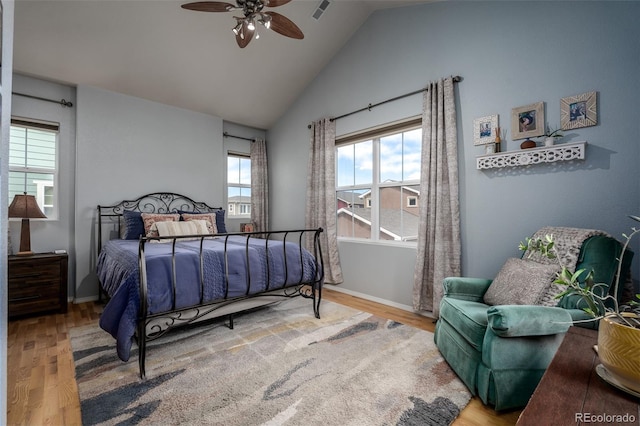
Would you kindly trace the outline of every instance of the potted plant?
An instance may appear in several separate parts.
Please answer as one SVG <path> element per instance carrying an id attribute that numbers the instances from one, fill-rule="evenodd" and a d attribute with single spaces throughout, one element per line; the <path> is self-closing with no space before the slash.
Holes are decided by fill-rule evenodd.
<path id="1" fill-rule="evenodd" d="M 597 373 L 605 380 L 621 389 L 638 396 L 640 395 L 640 294 L 636 294 L 634 299 L 626 305 L 620 305 L 616 297 L 610 294 L 617 295 L 622 270 L 623 256 L 631 240 L 640 230 L 632 226 L 630 234 L 623 234 L 624 242 L 621 254 L 618 260 L 617 271 L 612 292 L 609 292 L 606 284 L 594 283 L 592 270 L 587 275 L 582 285 L 578 278 L 586 271 L 582 270 L 572 272 L 563 265 L 555 250 L 553 236 L 549 235 L 535 239 L 527 238 L 525 243 L 520 243 L 519 249 L 537 252 L 546 257 L 558 259 L 561 269 L 554 283 L 567 287 L 555 297 L 558 299 L 568 295 L 577 295 L 584 305 L 582 309 L 593 317 L 590 321 L 600 320 L 598 330 L 598 354 L 602 364 L 597 367 Z M 634 220 L 640 222 L 640 216 L 628 216 Z"/>
<path id="2" fill-rule="evenodd" d="M 552 146 L 555 144 L 555 140 L 563 137 L 564 136 L 561 132 L 561 129 L 559 129 L 551 130 L 551 127 L 547 124 L 545 133 L 543 136 L 545 137 L 544 141 L 544 145 L 547 146 Z"/>

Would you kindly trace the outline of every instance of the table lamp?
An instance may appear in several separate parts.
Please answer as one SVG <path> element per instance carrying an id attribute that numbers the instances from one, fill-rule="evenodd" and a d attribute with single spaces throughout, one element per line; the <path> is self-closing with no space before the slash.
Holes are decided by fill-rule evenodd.
<path id="1" fill-rule="evenodd" d="M 29 195 L 25 192 L 24 194 L 16 194 L 8 209 L 8 214 L 10 218 L 22 218 L 20 248 L 17 255 L 22 256 L 32 255 L 33 253 L 30 246 L 30 218 L 46 218 L 46 217 L 39 207 L 35 198 L 33 195 Z"/>

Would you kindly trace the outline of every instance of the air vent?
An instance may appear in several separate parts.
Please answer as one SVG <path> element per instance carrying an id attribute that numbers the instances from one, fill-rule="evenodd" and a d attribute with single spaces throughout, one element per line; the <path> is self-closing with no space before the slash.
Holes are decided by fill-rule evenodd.
<path id="1" fill-rule="evenodd" d="M 322 0 L 319 5 L 317 9 L 315 11 L 312 16 L 314 19 L 319 20 L 330 4 L 330 0 Z"/>

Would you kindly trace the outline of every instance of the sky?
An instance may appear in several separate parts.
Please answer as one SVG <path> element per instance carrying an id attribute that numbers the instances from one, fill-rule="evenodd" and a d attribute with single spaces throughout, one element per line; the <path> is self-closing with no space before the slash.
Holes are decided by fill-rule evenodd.
<path id="1" fill-rule="evenodd" d="M 379 142 L 380 162 L 380 177 L 379 182 L 394 181 L 419 180 L 420 176 L 421 142 L 421 128 L 380 138 Z M 355 185 L 362 185 L 371 184 L 373 180 L 374 167 L 373 154 L 374 142 L 371 140 L 363 142 L 342 146 L 337 149 L 337 184 L 341 187 Z"/>

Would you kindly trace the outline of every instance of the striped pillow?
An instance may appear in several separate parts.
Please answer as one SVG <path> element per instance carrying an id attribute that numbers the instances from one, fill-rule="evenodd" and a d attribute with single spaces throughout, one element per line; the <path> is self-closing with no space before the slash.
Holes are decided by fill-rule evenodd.
<path id="1" fill-rule="evenodd" d="M 208 222 L 205 220 L 191 220 L 189 221 L 180 221 L 174 222 L 170 221 L 156 222 L 154 226 L 156 227 L 160 237 L 172 237 L 188 235 L 200 235 L 211 234 L 208 228 Z"/>
<path id="2" fill-rule="evenodd" d="M 156 223 L 163 221 L 178 221 L 181 215 L 177 214 L 162 214 L 146 213 L 142 213 L 141 215 L 144 226 L 145 234 L 148 237 L 157 237 L 158 235 L 157 228 L 153 226 Z"/>
<path id="3" fill-rule="evenodd" d="M 216 222 L 216 217 L 214 213 L 204 213 L 198 214 L 182 213 L 181 216 L 182 220 L 187 222 L 196 220 L 199 221 L 207 221 L 208 230 L 209 231 L 205 233 L 214 234 L 218 233 Z"/>

